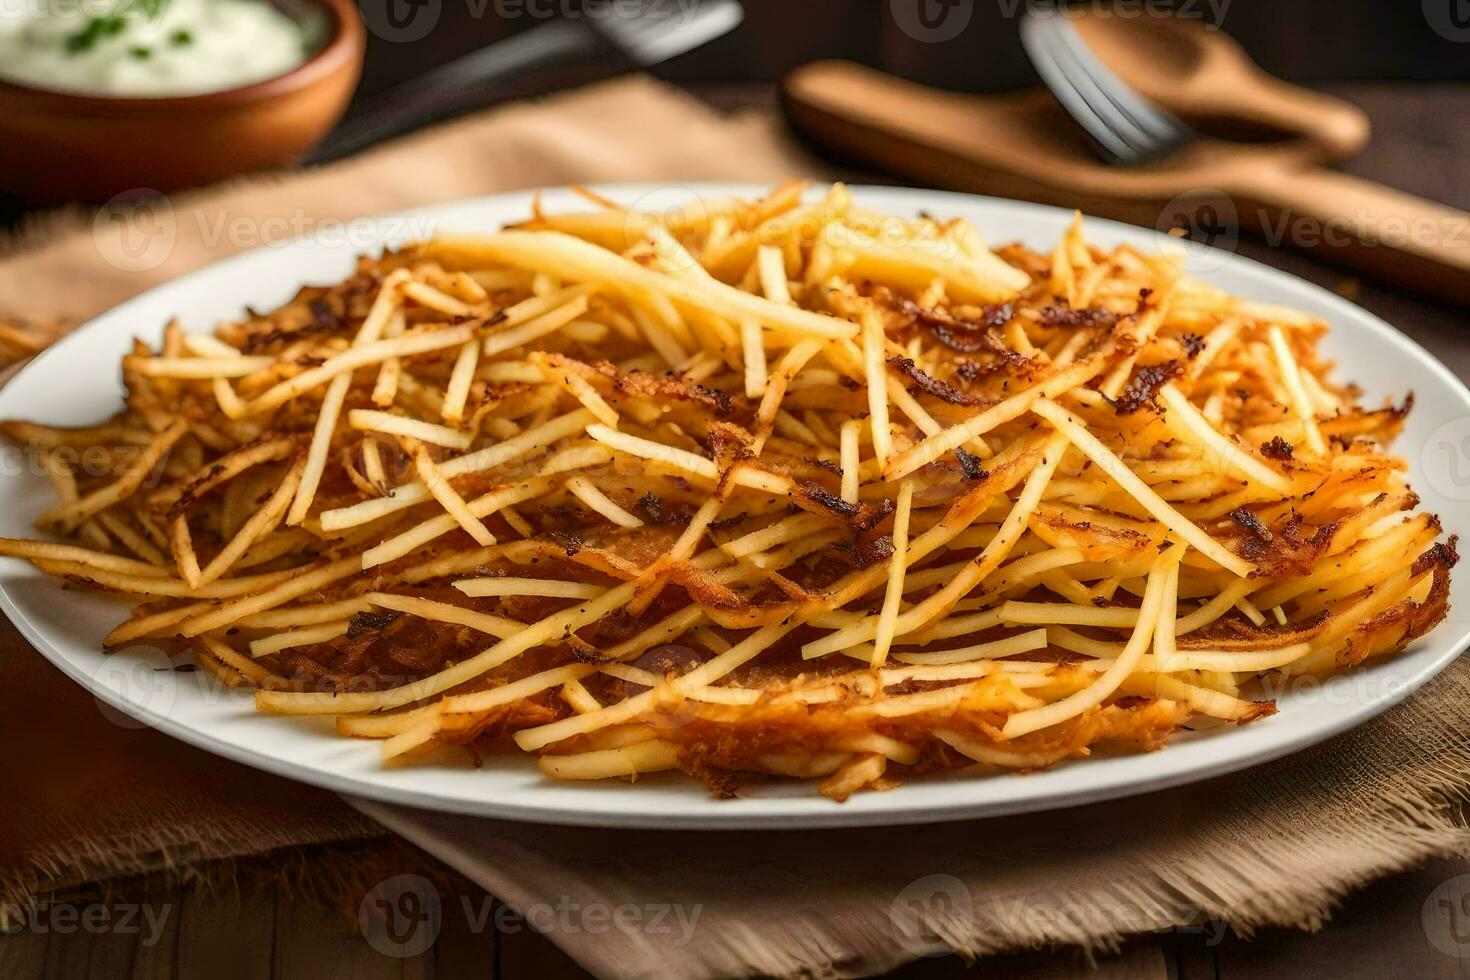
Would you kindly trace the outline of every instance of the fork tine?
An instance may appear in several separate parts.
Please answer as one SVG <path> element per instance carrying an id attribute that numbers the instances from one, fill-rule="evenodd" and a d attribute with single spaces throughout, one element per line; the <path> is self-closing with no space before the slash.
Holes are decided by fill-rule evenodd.
<path id="1" fill-rule="evenodd" d="M 738 0 L 689 0 L 679 4 L 668 4 L 651 0 L 643 0 L 642 4 L 614 5 L 613 15 L 601 21 L 601 29 L 617 46 L 642 63 L 654 63 L 697 46 L 705 40 L 717 37 L 739 24 L 745 15 Z"/>
<path id="2" fill-rule="evenodd" d="M 1056 18 L 1058 34 L 1066 48 L 1097 85 L 1098 89 L 1141 129 L 1171 143 L 1187 138 L 1188 129 L 1177 117 L 1139 95 L 1093 53 L 1068 17 Z"/>
<path id="3" fill-rule="evenodd" d="M 1180 120 L 1138 95 L 1099 60 L 1084 43 L 1071 20 L 1059 9 L 1032 10 L 1021 24 L 1022 43 L 1044 80 L 1074 119 L 1091 135 L 1106 157 L 1125 165 L 1137 164 L 1164 154 L 1193 138 L 1193 133 Z"/>
<path id="4" fill-rule="evenodd" d="M 1070 24 L 1058 23 L 1065 20 L 1059 16 L 1050 18 L 1049 42 L 1054 55 L 1062 71 L 1096 115 L 1111 131 L 1115 137 L 1128 145 L 1137 156 L 1150 156 L 1158 150 L 1161 140 L 1141 127 L 1110 96 L 1101 82 L 1079 57 L 1079 53 L 1068 41 L 1067 34 L 1071 33 Z"/>
<path id="5" fill-rule="evenodd" d="M 1136 152 L 1102 119 L 1074 83 L 1073 79 L 1059 62 L 1054 41 L 1046 27 L 1043 17 L 1029 16 L 1022 23 L 1020 29 L 1024 45 L 1034 65 L 1048 87 L 1070 115 L 1099 146 L 1106 155 L 1118 162 L 1131 163 L 1137 156 Z"/>

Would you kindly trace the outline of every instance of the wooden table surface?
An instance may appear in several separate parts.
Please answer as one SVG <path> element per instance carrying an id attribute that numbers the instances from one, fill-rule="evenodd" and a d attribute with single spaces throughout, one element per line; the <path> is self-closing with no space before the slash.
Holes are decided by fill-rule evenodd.
<path id="1" fill-rule="evenodd" d="M 253 884 L 221 889 L 195 884 L 176 887 L 130 910 L 85 901 L 54 907 L 37 921 L 0 940 L 0 980 L 92 978 L 114 980 L 376 980 L 380 978 L 493 978 L 549 980 L 586 975 L 548 941 L 526 930 L 500 931 L 475 924 L 495 922 L 491 898 L 473 889 L 446 898 L 441 928 L 429 949 L 409 957 L 388 956 L 355 932 L 352 915 L 295 900 L 285 886 Z M 1470 861 L 1446 860 L 1377 883 L 1348 898 L 1331 923 L 1317 935 L 1270 929 L 1246 941 L 1210 923 L 1191 930 L 1139 937 L 1117 955 L 1100 957 L 1091 965 L 1073 951 L 1041 951 L 965 964 L 954 958 L 918 962 L 895 975 L 918 980 L 953 977 L 1041 978 L 1074 976 L 1254 980 L 1311 976 L 1443 978 L 1470 977 L 1470 959 L 1451 954 L 1470 942 Z M 1345 169 L 1466 209 L 1470 203 L 1470 85 L 1358 84 L 1324 86 L 1362 105 L 1374 119 L 1375 139 L 1369 150 Z M 1434 352 L 1461 378 L 1470 377 L 1470 316 L 1354 278 L 1302 255 L 1247 240 L 1238 251 L 1345 293 Z M 703 92 L 720 105 L 773 105 L 771 89 L 745 86 Z"/>
<path id="2" fill-rule="evenodd" d="M 85 901 L 51 909 L 39 925 L 0 938 L 0 978 L 7 980 L 502 980 L 566 980 L 588 976 L 548 940 L 525 929 L 497 930 L 476 925 L 496 922 L 494 900 L 478 891 L 441 895 L 443 916 L 431 946 L 411 956 L 400 956 L 403 947 L 373 944 L 356 932 L 350 913 L 293 899 L 290 887 L 250 885 L 220 889 L 195 885 L 177 888 L 137 905 L 105 907 Z M 1470 976 L 1470 960 L 1441 952 L 1435 941 L 1450 948 L 1470 938 L 1442 928 L 1427 932 L 1422 921 L 1426 905 L 1470 908 L 1470 861 L 1444 861 L 1373 884 L 1347 901 L 1327 928 L 1314 936 L 1288 930 L 1268 930 L 1247 941 L 1210 922 L 1189 930 L 1138 937 L 1116 955 L 1101 955 L 1091 965 L 1076 951 L 1043 951 L 991 958 L 968 965 L 956 958 L 920 961 L 891 975 L 902 980 L 1051 980 L 1068 977 L 1143 980 L 1291 980 L 1328 975 L 1340 980 L 1451 980 Z"/>

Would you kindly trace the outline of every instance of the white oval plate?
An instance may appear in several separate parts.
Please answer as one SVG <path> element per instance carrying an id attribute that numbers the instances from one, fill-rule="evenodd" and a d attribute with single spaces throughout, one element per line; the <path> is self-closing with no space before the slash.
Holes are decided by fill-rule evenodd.
<path id="1" fill-rule="evenodd" d="M 626 783 L 568 784 L 545 780 L 528 758 L 496 755 L 480 770 L 440 760 L 384 768 L 374 742 L 339 738 L 327 719 L 293 719 L 256 714 L 247 695 L 217 690 L 204 674 L 171 672 L 162 653 L 141 648 L 104 657 L 99 640 L 124 613 L 119 601 L 61 588 L 20 561 L 0 558 L 0 607 L 39 650 L 98 699 L 120 723 L 146 724 L 226 758 L 345 793 L 430 809 L 549 823 L 701 829 L 824 827 L 928 822 L 1057 808 L 1179 785 L 1259 764 L 1327 739 L 1387 709 L 1444 668 L 1470 641 L 1470 576 L 1458 576 L 1450 599 L 1459 612 L 1397 659 L 1279 694 L 1279 714 L 1248 726 L 1188 734 L 1158 753 L 1097 757 L 1029 775 L 1000 774 L 911 781 L 895 791 L 859 794 L 842 805 L 817 796 L 811 785 L 763 786 L 736 800 L 716 800 L 692 780 L 668 774 Z M 0 394 L 0 419 L 25 418 L 56 424 L 89 424 L 113 414 L 120 407 L 119 361 L 136 335 L 155 344 L 167 319 L 177 315 L 190 330 L 203 330 L 250 307 L 266 310 L 288 299 L 302 283 L 331 283 L 348 276 L 357 253 L 437 232 L 491 230 L 529 214 L 532 195 L 518 192 L 324 229 L 317 239 L 260 248 L 193 273 L 129 301 L 72 333 L 29 365 Z M 1203 249 L 1195 255 L 1208 280 L 1236 294 L 1310 311 L 1333 325 L 1325 347 L 1340 363 L 1340 376 L 1363 384 L 1371 401 L 1413 390 L 1417 401 L 1400 444 L 1425 507 L 1442 515 L 1452 531 L 1464 520 L 1470 485 L 1464 441 L 1470 438 L 1470 392 L 1431 355 L 1375 317 L 1328 292 L 1246 259 Z M 965 216 L 993 243 L 1017 240 L 1050 251 L 1072 216 L 1066 211 L 1022 203 L 928 191 L 855 187 L 858 202 L 887 214 Z M 10 447 L 0 464 L 0 536 L 24 536 L 51 499 L 49 482 Z M 694 184 L 671 190 L 626 184 L 602 189 L 616 199 L 657 207 L 685 205 L 702 197 L 758 196 L 762 187 Z M 1126 241 L 1154 251 L 1160 238 L 1148 230 L 1093 219 L 1088 236 L 1105 247 Z M 581 207 L 571 194 L 556 189 L 544 195 L 550 209 Z"/>

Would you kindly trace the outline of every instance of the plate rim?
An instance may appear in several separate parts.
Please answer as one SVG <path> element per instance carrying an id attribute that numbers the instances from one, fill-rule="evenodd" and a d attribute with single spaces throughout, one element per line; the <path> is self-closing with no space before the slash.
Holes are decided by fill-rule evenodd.
<path id="1" fill-rule="evenodd" d="M 1434 679 L 1470 645 L 1470 622 L 1404 684 L 1368 700 L 1357 700 L 1323 723 L 1201 767 L 1181 769 L 1170 764 L 1171 748 L 1127 757 L 1164 762 L 1154 770 L 1047 794 L 992 800 L 980 792 L 921 813 L 901 803 L 855 808 L 816 796 L 791 798 L 821 806 L 753 814 L 742 803 L 787 803 L 789 798 L 709 802 L 700 812 L 661 813 L 654 809 L 599 809 L 587 786 L 589 807 L 468 799 L 362 780 L 351 774 L 301 765 L 261 749 L 236 744 L 128 698 L 123 693 L 89 675 L 20 609 L 5 578 L 0 580 L 0 609 L 37 651 L 93 697 L 163 733 L 231 761 L 342 794 L 433 811 L 551 825 L 700 830 L 776 830 L 898 825 L 957 821 L 1067 808 L 1179 787 L 1269 763 L 1335 737 L 1380 715 Z M 1271 291 L 1309 298 L 1332 324 L 1346 316 L 1411 357 L 1441 381 L 1470 415 L 1470 389 L 1427 349 L 1374 314 L 1327 289 L 1257 260 L 1210 246 Z M 355 244 L 323 245 L 320 233 L 248 249 L 172 278 L 88 319 L 18 370 L 5 387 L 76 342 L 102 320 L 121 316 L 206 273 L 218 274 L 263 252 L 319 247 L 344 256 L 372 254 L 384 248 L 384 241 L 365 249 Z M 954 191 L 848 184 L 856 199 L 876 195 L 941 210 L 948 203 L 1004 221 L 1008 212 L 1045 217 L 1060 224 L 1071 218 L 1072 209 Z M 588 186 L 607 195 L 644 195 L 674 189 L 709 195 L 759 195 L 768 188 L 760 183 L 720 181 L 602 182 Z M 508 208 L 537 194 L 564 194 L 565 186 L 500 192 L 364 217 L 378 224 L 405 217 L 447 215 L 473 207 Z M 1124 240 L 1150 233 L 1148 228 L 1085 215 L 1087 227 Z M 967 782 L 956 778 L 952 786 L 982 787 L 993 780 L 1029 778 L 1019 774 L 996 774 Z M 898 801 L 903 790 L 879 796 Z M 1364 678 L 1367 670 L 1339 676 Z"/>

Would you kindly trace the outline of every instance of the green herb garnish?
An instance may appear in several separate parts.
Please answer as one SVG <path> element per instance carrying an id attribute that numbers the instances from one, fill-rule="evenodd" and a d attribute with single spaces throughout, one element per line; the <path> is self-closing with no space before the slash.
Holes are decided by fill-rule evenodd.
<path id="1" fill-rule="evenodd" d="M 192 44 L 194 40 L 192 33 L 186 29 L 178 29 L 171 34 L 169 40 L 171 45 L 175 47 L 184 47 Z"/>
<path id="2" fill-rule="evenodd" d="M 90 17 L 84 27 L 65 38 L 64 49 L 68 55 L 76 55 L 90 50 L 103 40 L 121 33 L 125 27 L 124 17 L 117 15 Z"/>
<path id="3" fill-rule="evenodd" d="M 137 60 L 147 60 L 152 57 L 152 52 L 149 48 L 141 46 L 135 46 L 129 49 L 129 53 L 131 57 Z"/>
<path id="4" fill-rule="evenodd" d="M 140 10 L 147 19 L 155 19 L 162 11 L 167 4 L 168 0 L 123 0 L 120 10 L 125 13 L 130 13 L 135 9 Z"/>

